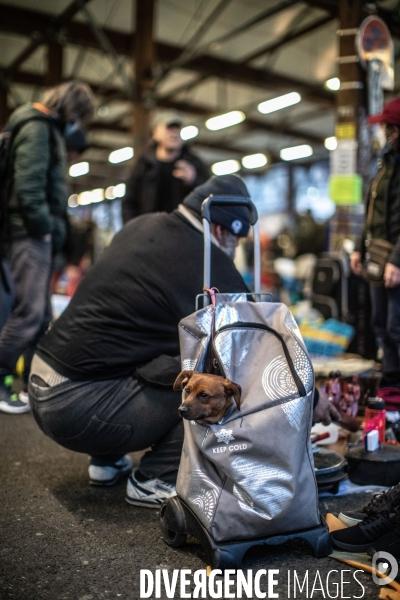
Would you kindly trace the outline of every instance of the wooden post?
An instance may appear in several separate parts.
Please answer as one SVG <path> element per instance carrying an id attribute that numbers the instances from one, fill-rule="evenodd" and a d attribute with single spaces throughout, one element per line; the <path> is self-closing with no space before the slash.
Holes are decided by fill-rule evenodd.
<path id="1" fill-rule="evenodd" d="M 337 119 L 336 132 L 339 144 L 343 140 L 355 140 L 358 144 L 356 164 L 356 173 L 366 176 L 366 171 L 369 167 L 364 160 L 360 160 L 360 139 L 365 146 L 366 118 L 366 79 L 365 72 L 360 64 L 355 44 L 358 29 L 365 16 L 363 8 L 364 4 L 363 0 L 339 0 L 339 27 L 338 32 L 339 52 L 338 63 L 339 69 L 340 89 L 337 93 Z M 331 222 L 330 233 L 330 251 L 340 250 L 343 239 L 351 239 L 355 241 L 359 237 L 363 216 L 363 205 L 350 203 L 345 206 L 338 206 Z"/>
<path id="2" fill-rule="evenodd" d="M 148 144 L 150 132 L 150 124 L 151 104 L 147 95 L 151 88 L 153 76 L 152 73 L 154 57 L 153 30 L 154 6 L 154 0 L 136 0 L 136 26 L 134 52 L 136 94 L 133 107 L 133 128 L 135 160 L 146 150 Z"/>
<path id="3" fill-rule="evenodd" d="M 55 86 L 61 83 L 63 74 L 63 46 L 54 40 L 50 40 L 47 44 L 47 70 L 45 78 L 46 86 L 51 87 Z"/>

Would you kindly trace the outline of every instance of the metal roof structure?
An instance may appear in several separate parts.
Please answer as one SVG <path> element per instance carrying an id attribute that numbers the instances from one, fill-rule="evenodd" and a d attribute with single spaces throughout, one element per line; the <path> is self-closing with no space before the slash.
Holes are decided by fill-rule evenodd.
<path id="1" fill-rule="evenodd" d="M 200 134 L 190 142 L 195 151 L 209 164 L 226 159 L 240 159 L 245 155 L 261 152 L 267 154 L 270 163 L 279 159 L 280 149 L 301 144 L 310 144 L 313 150 L 312 160 L 328 157 L 323 140 L 334 134 L 335 117 L 335 92 L 326 88 L 325 81 L 337 75 L 337 56 L 338 2 L 333 0 L 156 0 L 154 26 L 155 63 L 152 75 L 152 89 L 148 100 L 155 113 L 172 110 L 181 116 L 185 125 L 196 125 Z M 76 189 L 103 187 L 124 180 L 128 165 L 112 165 L 107 161 L 110 150 L 132 145 L 132 137 L 134 80 L 135 0 L 1 0 L 0 5 L 0 93 L 7 94 L 10 110 L 23 102 L 38 100 L 45 86 L 76 77 L 90 83 L 98 98 L 99 113 L 89 132 L 91 147 L 82 158 L 91 164 L 90 174 L 80 177 Z M 383 0 L 378 5 L 378 13 L 389 25 L 395 44 L 395 57 L 400 53 L 400 18 L 397 0 Z M 234 110 L 243 111 L 246 118 L 241 124 L 211 132 L 204 126 L 207 118 Z M 301 101 L 287 108 L 264 115 L 257 108 L 259 103 L 290 92 L 300 93 Z M 395 62 L 395 81 L 398 81 L 400 62 Z"/>

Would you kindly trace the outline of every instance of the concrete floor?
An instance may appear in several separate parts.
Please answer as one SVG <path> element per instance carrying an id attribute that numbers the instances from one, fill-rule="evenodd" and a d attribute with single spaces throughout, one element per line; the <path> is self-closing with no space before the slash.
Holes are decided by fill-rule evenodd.
<path id="1" fill-rule="evenodd" d="M 88 460 L 86 456 L 63 449 L 44 436 L 38 428 L 31 414 L 12 415 L 0 414 L 0 600 L 93 600 L 117 598 L 135 600 L 140 598 L 139 569 L 189 569 L 193 571 L 205 568 L 207 562 L 201 546 L 193 538 L 182 548 L 175 550 L 168 547 L 160 537 L 157 511 L 129 506 L 124 500 L 125 482 L 111 488 L 95 488 L 88 485 L 87 470 Z M 280 598 L 288 598 L 287 571 L 295 569 L 302 579 L 308 569 L 310 580 L 314 580 L 317 569 L 324 581 L 329 570 L 349 568 L 331 558 L 315 559 L 306 544 L 297 540 L 280 547 L 251 549 L 245 558 L 243 569 L 280 569 L 278 590 Z M 378 598 L 379 590 L 368 574 L 357 575 L 365 590 L 364 594 L 349 572 L 345 581 L 353 580 L 345 589 L 348 597 Z M 335 512 L 365 504 L 369 496 L 362 494 L 357 496 L 322 500 L 321 512 Z M 330 596 L 320 591 L 310 596 L 297 592 L 297 598 L 324 598 Z M 178 590 L 173 598 L 182 598 Z M 339 597 L 331 590 L 331 597 Z"/>

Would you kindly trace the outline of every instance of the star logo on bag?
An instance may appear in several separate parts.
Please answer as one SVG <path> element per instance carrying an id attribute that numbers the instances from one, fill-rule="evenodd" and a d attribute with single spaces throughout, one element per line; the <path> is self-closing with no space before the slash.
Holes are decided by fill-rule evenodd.
<path id="1" fill-rule="evenodd" d="M 235 439 L 232 435 L 232 430 L 229 430 L 224 428 L 219 431 L 215 433 L 218 442 L 224 442 L 227 446 L 229 442 L 235 440 Z"/>

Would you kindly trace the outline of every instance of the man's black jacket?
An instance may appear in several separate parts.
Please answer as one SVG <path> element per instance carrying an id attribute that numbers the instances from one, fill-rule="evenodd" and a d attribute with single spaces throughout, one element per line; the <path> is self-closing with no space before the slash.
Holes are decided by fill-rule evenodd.
<path id="1" fill-rule="evenodd" d="M 159 162 L 156 158 L 156 148 L 155 146 L 139 158 L 135 166 L 127 183 L 127 190 L 122 205 L 122 210 L 123 222 L 126 223 L 133 218 L 148 212 L 153 212 L 166 209 L 158 205 L 158 191 L 159 173 L 158 175 Z M 175 209 L 188 194 L 193 189 L 207 180 L 210 176 L 209 170 L 198 157 L 191 153 L 187 147 L 183 146 L 180 156 L 175 160 L 184 160 L 192 164 L 196 171 L 196 177 L 192 185 L 187 185 L 180 179 L 172 177 L 172 184 L 171 190 L 173 206 Z"/>
<path id="2" fill-rule="evenodd" d="M 164 354 L 173 356 L 179 355 L 178 323 L 184 317 L 194 312 L 196 295 L 202 293 L 203 259 L 203 235 L 176 211 L 171 214 L 159 213 L 144 215 L 129 222 L 116 236 L 111 244 L 85 276 L 66 310 L 42 339 L 36 352 L 60 374 L 75 380 L 106 379 L 129 375 L 136 367 Z M 212 245 L 211 285 L 223 292 L 247 292 L 246 285 L 230 258 L 219 248 Z"/>

